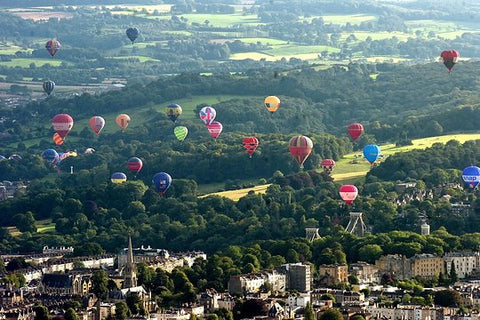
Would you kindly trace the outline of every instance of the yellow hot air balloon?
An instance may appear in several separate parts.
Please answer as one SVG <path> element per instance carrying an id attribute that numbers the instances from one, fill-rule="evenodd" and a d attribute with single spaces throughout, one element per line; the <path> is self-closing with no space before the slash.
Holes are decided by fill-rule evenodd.
<path id="1" fill-rule="evenodd" d="M 265 98 L 264 103 L 264 104 L 268 111 L 272 112 L 270 113 L 276 112 L 279 107 L 281 102 L 279 98 L 275 96 L 269 96 Z"/>
<path id="2" fill-rule="evenodd" d="M 126 129 L 131 119 L 130 118 L 127 114 L 119 114 L 121 115 L 117 116 L 116 121 L 117 125 L 121 127 L 122 129 L 122 133 Z"/>

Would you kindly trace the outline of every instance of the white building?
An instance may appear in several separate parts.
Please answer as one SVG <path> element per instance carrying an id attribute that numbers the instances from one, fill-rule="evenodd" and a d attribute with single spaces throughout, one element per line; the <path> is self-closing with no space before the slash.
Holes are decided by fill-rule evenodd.
<path id="1" fill-rule="evenodd" d="M 459 279 L 465 278 L 469 276 L 473 273 L 480 268 L 480 256 L 479 252 L 452 252 L 444 254 L 444 260 L 446 264 L 446 271 L 449 275 L 451 272 L 452 261 L 454 265 L 456 273 Z"/>

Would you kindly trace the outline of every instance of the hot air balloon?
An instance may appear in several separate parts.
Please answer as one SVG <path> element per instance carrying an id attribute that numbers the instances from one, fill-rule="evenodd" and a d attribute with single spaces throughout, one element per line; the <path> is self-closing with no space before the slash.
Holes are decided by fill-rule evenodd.
<path id="1" fill-rule="evenodd" d="M 61 46 L 60 42 L 56 40 L 52 39 L 46 43 L 45 47 L 51 56 L 53 57 L 58 50 Z"/>
<path id="2" fill-rule="evenodd" d="M 306 160 L 312 151 L 313 147 L 313 143 L 310 138 L 302 135 L 298 135 L 291 138 L 289 146 L 289 151 L 301 168 L 303 168 L 303 164 Z"/>
<path id="3" fill-rule="evenodd" d="M 119 184 L 125 182 L 127 180 L 127 176 L 124 173 L 120 172 L 116 172 L 112 174 L 110 179 L 112 183 Z"/>
<path id="4" fill-rule="evenodd" d="M 212 138 L 216 139 L 221 133 L 223 129 L 223 125 L 219 122 L 218 121 L 214 121 L 209 124 L 206 125 L 207 128 Z"/>
<path id="5" fill-rule="evenodd" d="M 259 143 L 259 142 L 257 138 L 252 136 L 253 137 L 247 137 L 242 140 L 243 146 L 246 150 L 247 153 L 250 157 L 250 159 L 257 148 Z"/>
<path id="6" fill-rule="evenodd" d="M 321 165 L 323 169 L 326 173 L 331 173 L 335 165 L 335 161 L 332 159 L 324 159 L 321 161 Z"/>
<path id="7" fill-rule="evenodd" d="M 74 123 L 73 119 L 70 115 L 66 114 L 58 114 L 52 118 L 52 124 L 53 128 L 56 132 L 61 138 L 65 139 L 65 138 L 72 128 Z"/>
<path id="8" fill-rule="evenodd" d="M 183 141 L 186 137 L 188 134 L 188 128 L 184 126 L 178 126 L 174 128 L 174 134 L 175 136 L 179 141 Z"/>
<path id="9" fill-rule="evenodd" d="M 53 138 L 53 142 L 57 145 L 62 145 L 64 142 L 64 140 L 58 133 L 54 133 Z"/>
<path id="10" fill-rule="evenodd" d="M 127 166 L 130 172 L 134 173 L 134 175 L 138 174 L 142 168 L 143 167 L 143 163 L 141 159 L 137 157 L 131 157 L 127 162 Z"/>
<path id="11" fill-rule="evenodd" d="M 95 153 L 95 149 L 93 148 L 86 148 L 84 152 L 86 154 L 91 154 Z"/>
<path id="12" fill-rule="evenodd" d="M 347 128 L 347 130 L 353 141 L 355 141 L 361 136 L 364 131 L 363 125 L 359 123 L 351 123 Z"/>
<path id="13" fill-rule="evenodd" d="M 266 107 L 268 111 L 272 113 L 276 112 L 279 107 L 281 102 L 279 98 L 275 96 L 267 96 L 264 101 L 264 106 Z"/>
<path id="14" fill-rule="evenodd" d="M 205 106 L 200 110 L 199 115 L 200 119 L 207 125 L 212 123 L 214 120 L 216 116 L 216 112 L 214 108 L 209 106 Z"/>
<path id="15" fill-rule="evenodd" d="M 43 82 L 43 90 L 48 94 L 46 95 L 50 95 L 53 91 L 55 87 L 55 83 L 54 82 L 50 80 L 47 80 Z"/>
<path id="16" fill-rule="evenodd" d="M 129 38 L 133 45 L 134 42 L 137 38 L 139 34 L 140 33 L 138 29 L 134 27 L 131 27 L 127 29 L 126 32 L 127 37 Z"/>
<path id="17" fill-rule="evenodd" d="M 130 121 L 130 117 L 126 114 L 119 114 L 121 115 L 117 116 L 116 121 L 117 125 L 121 127 L 122 128 L 122 132 L 124 132 L 127 127 L 128 126 Z"/>
<path id="18" fill-rule="evenodd" d="M 458 51 L 454 50 L 444 50 L 446 51 L 442 51 L 441 56 L 443 63 L 450 73 L 452 71 L 453 67 L 457 61 L 459 57 L 459 55 Z"/>
<path id="19" fill-rule="evenodd" d="M 163 196 L 167 189 L 170 187 L 172 180 L 171 176 L 167 173 L 163 172 L 159 172 L 154 175 L 152 179 L 152 182 L 157 192 L 162 196 Z"/>
<path id="20" fill-rule="evenodd" d="M 176 104 L 169 104 L 171 105 L 167 106 L 166 111 L 167 116 L 174 122 L 176 121 L 178 117 L 182 114 L 182 109 L 180 105 Z"/>
<path id="21" fill-rule="evenodd" d="M 42 154 L 42 158 L 49 163 L 55 165 L 59 160 L 59 154 L 53 149 L 46 149 Z"/>
<path id="22" fill-rule="evenodd" d="M 462 173 L 462 178 L 469 188 L 474 189 L 476 188 L 480 181 L 480 168 L 476 166 L 469 166 L 464 169 Z"/>
<path id="23" fill-rule="evenodd" d="M 364 157 L 369 161 L 371 165 L 379 158 L 381 151 L 379 146 L 374 144 L 370 144 L 366 146 L 365 146 L 363 150 Z"/>
<path id="24" fill-rule="evenodd" d="M 8 159 L 11 160 L 22 160 L 22 157 L 18 154 L 13 154 L 9 156 Z"/>
<path id="25" fill-rule="evenodd" d="M 352 204 L 353 202 L 356 198 L 358 194 L 358 189 L 353 185 L 342 185 L 339 190 L 340 197 L 341 197 L 343 201 L 347 204 Z"/>
<path id="26" fill-rule="evenodd" d="M 100 131 L 104 128 L 105 124 L 105 121 L 103 117 L 99 116 L 94 116 L 90 118 L 89 122 L 90 126 L 92 129 L 96 134 L 97 135 L 99 135 Z"/>

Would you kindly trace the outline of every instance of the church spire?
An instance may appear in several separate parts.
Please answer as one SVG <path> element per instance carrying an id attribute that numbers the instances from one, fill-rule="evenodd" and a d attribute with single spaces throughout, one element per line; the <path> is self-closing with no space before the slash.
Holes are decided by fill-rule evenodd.
<path id="1" fill-rule="evenodd" d="M 132 243 L 131 236 L 129 236 L 128 249 L 127 256 L 127 260 L 126 264 L 124 268 L 124 279 L 122 287 L 127 288 L 136 287 L 137 285 L 136 267 L 133 256 L 133 248 Z"/>

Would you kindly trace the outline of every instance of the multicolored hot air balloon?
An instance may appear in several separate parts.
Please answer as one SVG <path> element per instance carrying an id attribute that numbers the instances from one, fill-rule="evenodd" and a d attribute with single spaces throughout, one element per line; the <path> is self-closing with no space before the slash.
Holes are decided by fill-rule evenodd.
<path id="1" fill-rule="evenodd" d="M 166 191 L 170 186 L 172 182 L 172 180 L 171 176 L 167 173 L 163 172 L 159 172 L 154 175 L 152 179 L 152 182 L 157 192 L 162 196 L 164 195 Z"/>
<path id="2" fill-rule="evenodd" d="M 45 80 L 47 81 L 44 81 L 42 86 L 44 91 L 49 95 L 52 93 L 55 87 L 55 83 L 54 82 L 50 80 Z"/>
<path id="3" fill-rule="evenodd" d="M 123 183 L 126 181 L 127 181 L 127 177 L 124 173 L 120 172 L 116 172 L 112 174 L 110 179 L 112 183 L 118 184 Z"/>
<path id="4" fill-rule="evenodd" d="M 57 145 L 62 145 L 64 142 L 64 140 L 58 133 L 54 133 L 53 138 L 53 142 Z"/>
<path id="5" fill-rule="evenodd" d="M 170 105 L 166 107 L 166 113 L 169 118 L 174 122 L 176 121 L 178 117 L 182 114 L 182 109 L 180 105 L 176 104 L 170 104 Z"/>
<path id="6" fill-rule="evenodd" d="M 205 125 L 211 124 L 214 120 L 216 116 L 216 111 L 213 107 L 207 106 L 205 106 L 200 110 L 199 115 L 200 119 L 205 123 Z"/>
<path id="7" fill-rule="evenodd" d="M 60 137 L 64 139 L 68 134 L 72 128 L 74 123 L 73 119 L 70 115 L 66 114 L 58 114 L 52 118 L 52 124 L 53 128 Z"/>
<path id="8" fill-rule="evenodd" d="M 369 161 L 371 165 L 379 158 L 381 151 L 380 147 L 378 145 L 372 144 L 368 144 L 370 145 L 365 146 L 363 150 L 364 157 Z"/>
<path id="9" fill-rule="evenodd" d="M 135 176 L 139 173 L 143 166 L 143 163 L 141 159 L 137 157 L 131 157 L 127 162 L 127 167 L 131 173 L 132 172 Z"/>
<path id="10" fill-rule="evenodd" d="M 308 136 L 299 135 L 291 138 L 289 145 L 289 151 L 301 168 L 303 168 L 303 164 L 311 153 L 313 148 L 313 142 Z"/>
<path id="11" fill-rule="evenodd" d="M 137 38 L 140 32 L 138 31 L 140 30 L 134 27 L 131 27 L 127 29 L 126 32 L 127 37 L 128 37 L 133 45 L 134 42 Z"/>
<path id="12" fill-rule="evenodd" d="M 351 123 L 347 128 L 347 130 L 353 141 L 356 141 L 363 133 L 364 132 L 364 128 L 362 124 L 358 123 Z"/>
<path id="13" fill-rule="evenodd" d="M 480 181 L 480 168 L 476 166 L 469 166 L 464 169 L 462 173 L 462 178 L 463 180 L 469 188 L 474 189 L 476 188 Z"/>
<path id="14" fill-rule="evenodd" d="M 174 128 L 174 134 L 175 136 L 179 141 L 183 141 L 186 137 L 188 134 L 188 128 L 184 126 L 178 126 Z"/>
<path id="15" fill-rule="evenodd" d="M 279 107 L 281 103 L 280 99 L 278 97 L 274 96 L 267 96 L 264 101 L 264 105 L 268 111 L 272 113 L 276 112 Z"/>
<path id="16" fill-rule="evenodd" d="M 90 118 L 89 122 L 90 126 L 97 136 L 98 135 L 104 127 L 105 125 L 105 121 L 103 117 L 99 116 L 94 116 Z"/>
<path id="17" fill-rule="evenodd" d="M 335 165 L 335 161 L 332 159 L 324 159 L 321 161 L 321 165 L 325 173 L 331 173 L 332 172 Z"/>
<path id="18" fill-rule="evenodd" d="M 343 201 L 347 204 L 352 204 L 353 202 L 356 198 L 358 194 L 358 190 L 356 186 L 352 185 L 342 185 L 339 190 L 340 197 L 341 197 Z"/>
<path id="19" fill-rule="evenodd" d="M 127 114 L 121 114 L 117 116 L 116 121 L 117 125 L 121 127 L 122 128 L 122 132 L 124 132 L 127 127 L 128 126 L 131 119 L 130 118 Z"/>
<path id="20" fill-rule="evenodd" d="M 206 125 L 207 128 L 212 138 L 216 139 L 221 133 L 223 129 L 223 125 L 219 122 L 218 121 L 214 121 L 209 124 Z"/>
<path id="21" fill-rule="evenodd" d="M 257 148 L 259 144 L 259 142 L 257 138 L 252 136 L 251 137 L 247 137 L 242 140 L 243 146 L 246 150 L 246 152 L 250 157 L 250 159 Z"/>
<path id="22" fill-rule="evenodd" d="M 52 149 L 46 149 L 42 154 L 42 158 L 49 163 L 53 165 L 55 165 L 59 160 L 59 155 L 56 150 Z"/>
<path id="23" fill-rule="evenodd" d="M 51 56 L 53 57 L 61 46 L 60 42 L 54 39 L 50 39 L 46 44 L 45 47 Z"/>
<path id="24" fill-rule="evenodd" d="M 450 73 L 452 71 L 453 67 L 458 60 L 459 56 L 459 52 L 455 50 L 443 50 L 441 54 L 441 59 L 443 63 Z"/>

